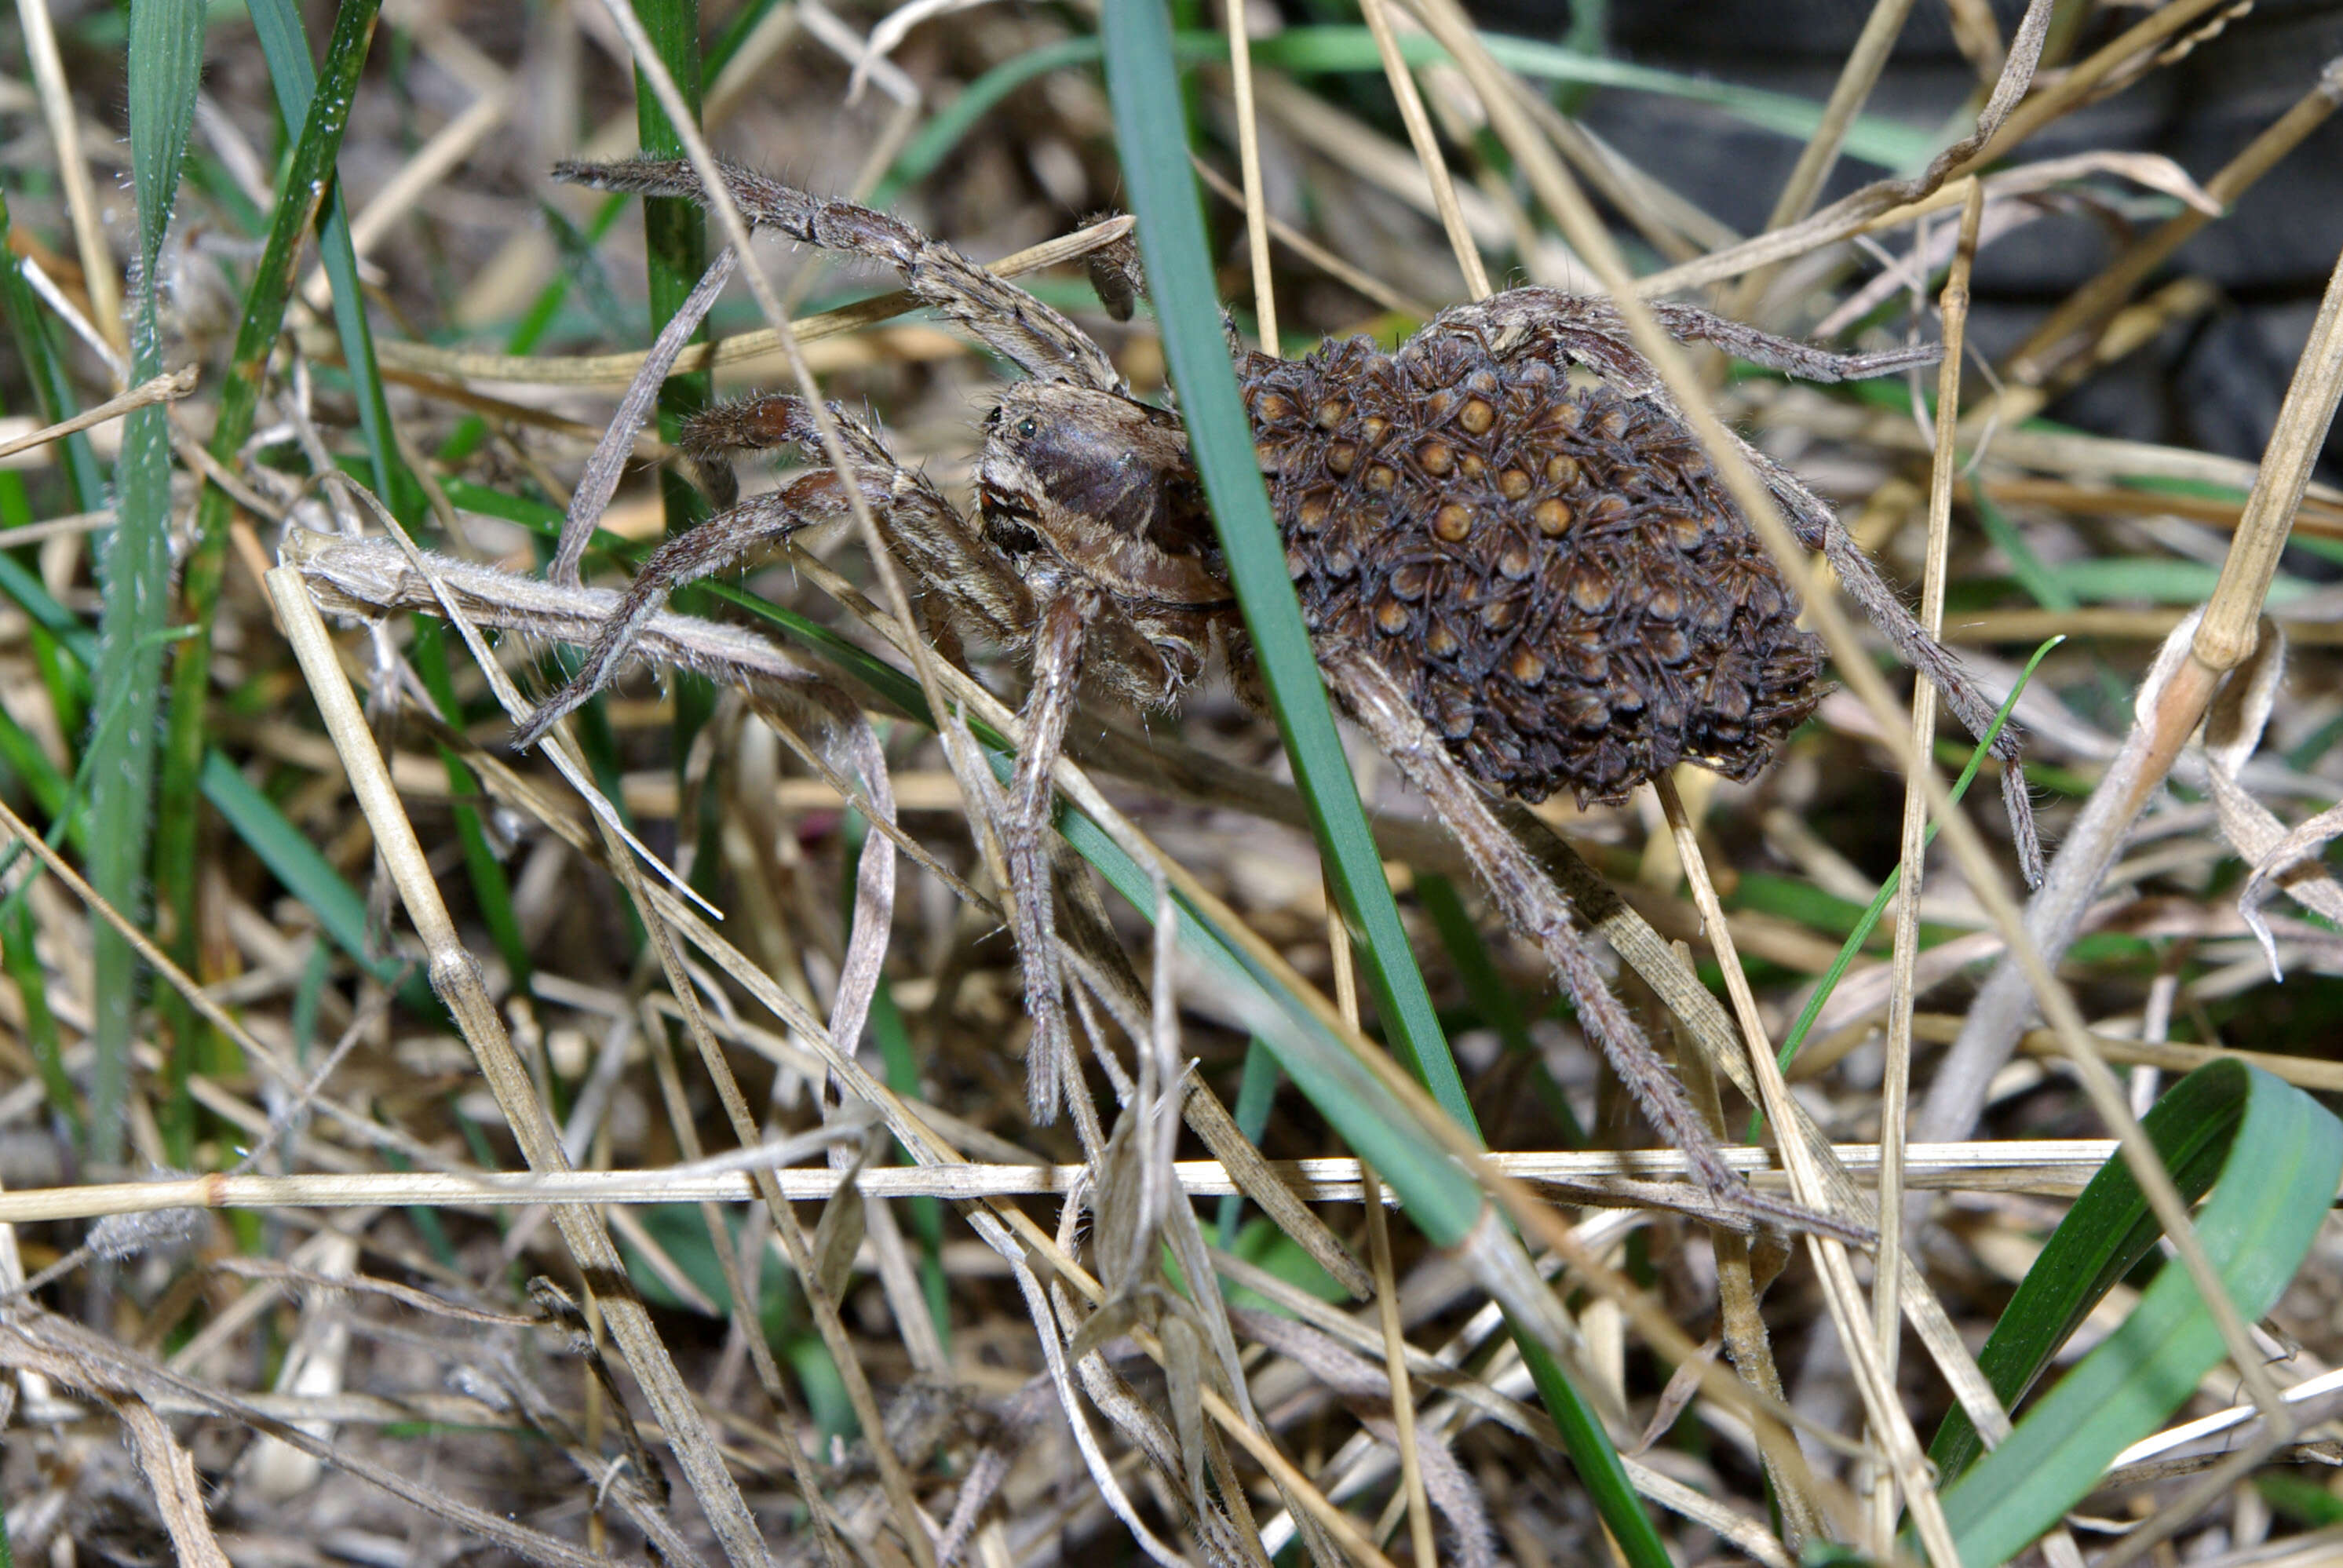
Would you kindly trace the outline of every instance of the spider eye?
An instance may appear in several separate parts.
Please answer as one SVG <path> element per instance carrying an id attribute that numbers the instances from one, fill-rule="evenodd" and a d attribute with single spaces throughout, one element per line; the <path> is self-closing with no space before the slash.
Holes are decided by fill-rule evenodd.
<path id="1" fill-rule="evenodd" d="M 1020 420 L 1014 432 L 1019 438 L 1030 440 L 1038 434 L 1038 421 L 1029 417 Z"/>

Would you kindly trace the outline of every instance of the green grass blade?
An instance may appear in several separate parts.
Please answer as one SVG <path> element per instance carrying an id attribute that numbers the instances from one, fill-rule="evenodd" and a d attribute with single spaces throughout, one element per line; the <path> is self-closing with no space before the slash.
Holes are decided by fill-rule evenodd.
<path id="1" fill-rule="evenodd" d="M 1892 902 L 1900 885 L 1900 866 L 1886 878 L 1845 941 L 1838 954 L 1807 1000 L 1777 1051 L 1779 1063 L 1785 1073 L 1828 1000 Z M 1956 806 L 1962 799 L 2041 661 L 2066 639 L 2063 633 L 2046 640 L 2036 649 L 1997 711 L 1986 737 L 1976 743 L 1949 793 Z M 1755 1142 L 1764 1120 L 1761 1113 L 1753 1118 L 1747 1141 Z M 1941 824 L 1931 822 L 1925 832 L 1923 849 L 1932 842 Z"/>
<path id="2" fill-rule="evenodd" d="M 150 278 L 172 216 L 180 168 L 191 132 L 201 71 L 205 10 L 201 0 L 132 0 L 126 66 L 135 198 L 139 225 L 139 247 L 144 276 Z M 151 297 L 138 307 L 143 313 L 152 303 Z"/>
<path id="3" fill-rule="evenodd" d="M 0 317 L 5 317 L 21 361 L 32 383 L 45 423 L 58 423 L 80 411 L 63 361 L 47 329 L 45 315 L 22 269 L 23 262 L 6 244 L 12 222 L 5 193 L 0 191 Z M 65 475 L 79 509 L 92 512 L 108 504 L 104 474 L 86 432 L 76 432 L 60 441 Z"/>
<path id="4" fill-rule="evenodd" d="M 379 0 L 346 0 L 337 10 L 320 88 L 310 93 L 288 162 L 258 264 L 247 286 L 208 448 L 214 458 L 232 467 L 255 423 L 269 358 L 276 347 L 307 237 L 329 193 L 337 189 L 334 170 L 378 12 Z M 234 501 L 219 486 L 206 485 L 197 504 L 195 543 L 183 573 L 182 598 L 192 635 L 181 643 L 174 665 L 157 811 L 155 874 L 157 900 L 172 916 L 174 958 L 186 967 L 195 959 L 201 812 L 199 783 L 206 746 L 212 661 L 211 625 L 224 578 Z M 205 1032 L 189 1009 L 167 1002 L 176 1043 L 168 1062 L 172 1091 L 163 1125 L 176 1161 L 187 1162 L 193 1137 L 193 1108 L 185 1087 L 196 1040 Z M 261 32 L 307 69 L 307 56 L 294 18 L 291 47 L 281 41 L 282 18 Z M 359 403 L 363 414 L 371 401 L 362 389 Z M 280 79 L 280 103 L 290 95 Z"/>
<path id="5" fill-rule="evenodd" d="M 368 450 L 376 492 L 403 521 L 409 520 L 419 499 L 396 453 L 383 384 L 377 367 L 350 233 L 346 195 L 337 180 L 328 191 L 318 237 L 320 259 L 332 287 L 332 307 L 347 367 L 357 390 L 361 435 Z M 287 126 L 305 126 L 310 117 L 317 81 L 301 20 L 291 0 L 247 0 L 247 9 L 267 65 L 280 114 Z M 330 43 L 327 70 L 331 80 L 339 78 Z M 337 11 L 336 31 L 340 33 L 344 16 Z"/>
<path id="6" fill-rule="evenodd" d="M 661 331 L 697 285 L 707 264 L 705 224 L 701 211 L 687 199 L 662 197 L 643 199 L 651 333 Z M 697 0 L 634 0 L 634 10 L 665 66 L 698 118 L 702 74 Z M 678 783 L 687 800 L 693 783 L 685 771 L 693 739 L 714 709 L 714 687 L 704 677 L 679 670 L 671 679 L 674 723 L 672 755 Z M 671 443 L 679 438 L 682 421 L 708 406 L 713 396 L 712 373 L 704 370 L 669 376 L 658 397 L 659 435 Z M 672 466 L 662 465 L 658 473 L 669 538 L 689 532 L 709 516 L 704 498 Z M 639 144 L 649 157 L 682 158 L 686 149 L 663 108 L 637 72 Z M 700 812 L 701 840 L 694 861 L 696 880 L 708 881 L 721 865 L 719 812 Z M 697 596 L 688 589 L 672 597 L 678 609 L 691 610 Z M 691 340 L 705 341 L 709 333 L 704 322 Z"/>
<path id="7" fill-rule="evenodd" d="M 125 421 L 116 475 L 116 518 L 102 554 L 103 608 L 96 687 L 101 711 L 121 698 L 125 721 L 101 739 L 95 761 L 88 877 L 99 897 L 136 920 L 153 823 L 151 794 L 164 630 L 170 604 L 170 437 L 166 407 L 156 403 L 133 411 Z M 201 74 L 204 10 L 201 0 L 132 0 L 127 71 L 133 183 L 140 226 L 130 339 L 130 382 L 143 381 L 163 371 L 153 280 L 169 223 Z M 123 1153 L 129 1044 L 137 1008 L 137 963 L 126 940 L 101 921 L 93 933 L 93 1066 L 89 1157 L 97 1166 L 116 1166 Z"/>
<path id="8" fill-rule="evenodd" d="M 2129 1318 L 2019 1420 L 2011 1437 L 1943 1492 L 1943 1505 L 1965 1564 L 2000 1563 L 2024 1549 L 2089 1492 L 2113 1457 L 2164 1422 L 2225 1353 L 2220 1336 L 2184 1270 L 2167 1267 L 2147 1288 Z M 2331 1207 L 2343 1170 L 2343 1124 L 2307 1095 L 2258 1069 L 2218 1061 L 2184 1078 L 2146 1119 L 2177 1179 L 2205 1180 L 2207 1164 L 2218 1164 L 2212 1198 L 2197 1216 L 2197 1232 L 2238 1310 L 2248 1321 L 2268 1311 L 2294 1275 Z M 2157 1231 L 2119 1155 L 2095 1178 L 2036 1263 L 1993 1338 L 2008 1348 L 1987 1347 L 1996 1387 L 2023 1388 L 2084 1312 L 2153 1243 Z M 1959 1446 L 1956 1435 L 1939 1434 L 1947 1452 Z"/>
<path id="9" fill-rule="evenodd" d="M 1106 11 L 1108 78 L 1122 159 L 1172 377 L 1266 689 L 1323 855 L 1327 870 L 1388 1040 L 1449 1114 L 1477 1136 L 1477 1125 L 1407 941 L 1338 738 L 1260 475 L 1252 433 L 1228 360 L 1186 137 L 1174 132 L 1186 124 L 1162 0 L 1112 0 Z"/>
<path id="10" fill-rule="evenodd" d="M 1163 0 L 1108 0 L 1105 16 L 1109 93 L 1151 286 L 1183 418 L 1270 698 L 1335 892 L 1389 1039 L 1443 1109 L 1477 1139 L 1478 1128 L 1413 957 L 1333 726 L 1315 658 L 1299 612 L 1222 336 L 1188 147 L 1170 20 Z M 1629 1561 L 1640 1568 L 1659 1568 L 1671 1561 L 1603 1427 L 1541 1344 L 1517 1326 L 1514 1334 L 1590 1494 Z M 1385 1155 L 1355 1140 L 1350 1122 L 1363 1121 L 1358 1095 L 1391 1098 L 1342 1051 L 1310 1057 L 1262 1029 L 1289 1074 L 1358 1152 L 1390 1177 Z M 1433 1145 L 1406 1136 L 1395 1141 L 1424 1175 L 1461 1175 Z M 1387 1141 L 1394 1124 L 1384 1111 L 1363 1130 Z M 1481 1212 L 1483 1195 L 1467 1181 L 1473 1216 Z"/>

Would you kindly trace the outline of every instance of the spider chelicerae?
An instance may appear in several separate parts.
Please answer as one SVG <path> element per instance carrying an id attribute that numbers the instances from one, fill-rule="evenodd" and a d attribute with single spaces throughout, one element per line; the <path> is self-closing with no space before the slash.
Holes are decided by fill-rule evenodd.
<path id="1" fill-rule="evenodd" d="M 1243 353 L 1236 364 L 1292 574 L 1328 688 L 1453 831 L 1510 925 L 1541 950 L 1640 1108 L 1711 1193 L 1781 1220 L 1815 1219 L 1745 1186 L 1582 944 L 1573 908 L 1493 810 L 1493 796 L 1613 801 L 1683 760 L 1744 780 L 1762 769 L 1821 696 L 1818 643 L 1796 628 L 1797 602 L 1607 302 L 1526 286 L 1445 311 L 1398 347 L 1332 340 L 1299 361 Z M 1242 694 L 1257 699 L 1248 642 L 1178 416 L 1136 399 L 1103 350 L 1060 312 L 894 217 L 727 166 L 725 183 L 749 223 L 893 266 L 912 293 L 1025 371 L 985 417 L 973 518 L 892 457 L 876 431 L 831 407 L 850 471 L 892 549 L 948 621 L 1023 660 L 1031 675 L 1002 845 L 1030 1016 L 1030 1109 L 1047 1121 L 1073 1091 L 1047 845 L 1051 770 L 1079 692 L 1087 688 L 1151 709 L 1173 705 L 1219 648 Z M 729 464 L 739 455 L 792 447 L 820 459 L 816 424 L 801 398 L 766 393 L 713 408 L 689 420 L 682 439 L 720 510 L 649 556 L 575 676 L 518 733 L 524 747 L 608 681 L 668 592 L 849 508 L 840 472 L 821 466 L 773 492 L 741 499 Z M 1972 733 L 1986 734 L 1996 714 L 1958 662 L 1922 629 L 1824 503 L 1785 468 L 1743 447 L 1806 546 L 1820 551 L 1898 653 L 1936 685 Z M 1933 348 L 1843 357 L 1679 305 L 1655 310 L 1670 332 L 1813 380 L 1869 376 L 1934 358 Z M 688 162 L 640 160 L 558 165 L 558 177 L 599 188 L 707 201 Z M 2031 852 L 2022 778 L 2013 766 L 2004 777 L 2022 852 Z M 2016 738 L 2005 728 L 1994 749 L 2014 761 Z"/>

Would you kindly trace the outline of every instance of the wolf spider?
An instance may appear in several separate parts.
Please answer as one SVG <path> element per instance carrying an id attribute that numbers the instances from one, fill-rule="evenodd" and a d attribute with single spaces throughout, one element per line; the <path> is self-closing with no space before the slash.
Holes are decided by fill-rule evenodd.
<path id="1" fill-rule="evenodd" d="M 1572 907 L 1493 812 L 1491 795 L 1614 800 L 1683 759 L 1746 780 L 1820 700 L 1818 642 L 1795 627 L 1799 606 L 1607 302 L 1529 286 L 1445 311 L 1395 350 L 1356 337 L 1290 362 L 1246 353 L 1237 364 L 1292 576 L 1328 688 L 1454 831 L 1512 927 L 1540 947 L 1620 1077 L 1703 1187 L 1744 1208 L 1811 1225 L 1817 1218 L 1752 1191 L 1725 1163 L 1715 1140 L 1582 946 Z M 1258 705 L 1257 675 L 1179 417 L 1135 399 L 1104 353 L 1067 317 L 895 218 L 728 166 L 729 192 L 749 223 L 893 266 L 913 294 L 1025 370 L 986 417 L 973 520 L 891 457 L 877 433 L 832 407 L 849 466 L 891 548 L 951 622 L 1010 651 L 1032 670 L 1003 842 L 1029 1013 L 1031 1109 L 1047 1121 L 1071 1091 L 1047 847 L 1051 771 L 1079 688 L 1088 686 L 1150 709 L 1173 705 L 1218 645 L 1240 689 Z M 650 555 L 571 682 L 544 704 L 518 739 L 525 746 L 608 681 L 668 592 L 849 508 L 838 471 L 820 467 L 775 492 L 739 500 L 731 457 L 790 446 L 820 458 L 815 423 L 799 397 L 765 393 L 710 409 L 688 422 L 682 440 L 721 510 Z M 1746 444 L 1742 447 L 1809 548 L 1820 549 L 1897 652 L 1940 688 L 1956 715 L 1982 736 L 1996 715 L 1957 662 L 1920 628 L 1818 497 Z M 1843 357 L 1678 306 L 1654 307 L 1671 332 L 1814 380 L 1868 376 L 1936 357 L 1934 348 Z M 698 174 L 680 160 L 561 164 L 557 176 L 598 188 L 707 201 Z M 2022 780 L 2008 768 L 2012 817 L 2027 844 Z"/>

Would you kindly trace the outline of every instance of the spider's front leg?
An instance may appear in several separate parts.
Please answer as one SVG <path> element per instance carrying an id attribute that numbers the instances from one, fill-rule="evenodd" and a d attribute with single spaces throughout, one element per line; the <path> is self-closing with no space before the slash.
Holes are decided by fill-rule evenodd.
<path id="1" fill-rule="evenodd" d="M 896 269 L 910 292 L 1041 381 L 1069 381 L 1105 390 L 1122 390 L 1122 378 L 1104 352 L 1059 311 L 889 214 L 795 188 L 729 162 L 718 166 L 727 190 L 749 225 L 778 230 L 802 243 L 875 259 Z M 556 178 L 593 188 L 683 198 L 708 206 L 708 193 L 696 168 L 685 160 L 645 157 L 602 163 L 567 160 L 554 166 Z"/>
<path id="2" fill-rule="evenodd" d="M 693 530 L 664 543 L 648 558 L 571 680 L 544 701 L 514 738 L 519 749 L 535 744 L 554 723 L 607 686 L 628 658 L 643 627 L 677 588 L 726 569 L 773 541 L 849 515 L 844 479 L 836 469 L 819 467 L 778 490 L 740 502 L 729 462 L 735 454 L 793 447 L 818 451 L 818 435 L 801 398 L 764 394 L 711 408 L 688 421 L 681 442 L 723 509 Z M 956 609 L 1013 646 L 1031 619 L 1030 598 L 1019 579 L 996 565 L 957 511 L 922 477 L 898 467 L 877 435 L 833 405 L 830 411 L 857 483 L 878 516 L 890 542 L 926 585 L 945 591 Z"/>
<path id="3" fill-rule="evenodd" d="M 1053 1122 L 1075 1084 L 1071 1037 L 1062 1004 L 1062 982 L 1056 941 L 1050 845 L 1053 767 L 1060 755 L 1078 687 L 1087 623 L 1098 609 L 1090 594 L 1068 593 L 1053 600 L 1044 613 L 1034 643 L 1031 685 L 1021 714 L 1026 731 L 1013 772 L 1002 850 L 1010 882 L 1007 891 L 1032 1030 L 1028 1053 L 1029 1108 L 1037 1125 Z"/>
<path id="4" fill-rule="evenodd" d="M 1505 829 L 1484 795 L 1426 725 L 1406 693 L 1380 664 L 1357 648 L 1322 648 L 1321 667 L 1351 711 L 1426 798 L 1462 846 L 1511 926 L 1534 941 L 1571 995 L 1582 1026 L 1603 1051 L 1656 1131 L 1684 1156 L 1691 1177 L 1705 1191 L 1732 1207 L 1795 1229 L 1821 1231 L 1862 1246 L 1876 1239 L 1868 1230 L 1753 1190 L 1727 1163 L 1714 1132 L 1694 1111 L 1679 1082 L 1610 989 L 1579 937 L 1574 911 L 1525 849 Z"/>

